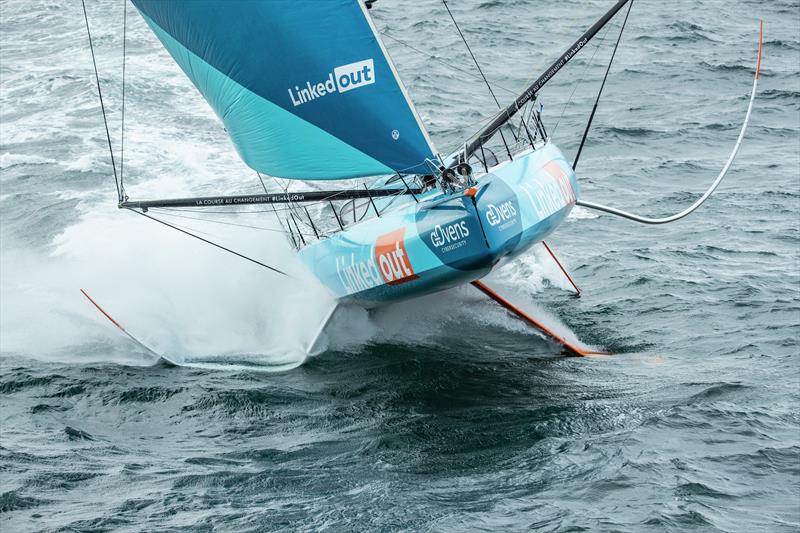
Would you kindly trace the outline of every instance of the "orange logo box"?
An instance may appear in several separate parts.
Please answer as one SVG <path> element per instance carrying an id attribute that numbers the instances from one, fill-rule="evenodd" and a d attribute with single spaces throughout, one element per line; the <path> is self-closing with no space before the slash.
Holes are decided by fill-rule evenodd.
<path id="1" fill-rule="evenodd" d="M 563 197 L 568 204 L 576 201 L 576 197 L 571 183 L 567 174 L 555 160 L 551 160 L 544 166 L 544 170 L 551 176 L 556 179 Z"/>
<path id="2" fill-rule="evenodd" d="M 414 272 L 404 245 L 404 240 L 405 228 L 402 228 L 380 236 L 376 239 L 375 252 L 375 260 L 386 284 L 393 285 L 401 284 L 419 278 Z"/>

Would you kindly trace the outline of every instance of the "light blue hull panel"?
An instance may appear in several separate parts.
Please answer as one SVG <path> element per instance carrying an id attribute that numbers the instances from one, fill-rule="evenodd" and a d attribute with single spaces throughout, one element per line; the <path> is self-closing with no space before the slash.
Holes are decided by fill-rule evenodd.
<path id="1" fill-rule="evenodd" d="M 475 188 L 404 205 L 375 218 L 355 225 L 326 240 L 316 242 L 301 250 L 299 254 L 304 263 L 339 300 L 370 307 L 434 292 L 481 278 L 502 261 L 515 257 L 546 237 L 566 218 L 578 198 L 578 185 L 571 167 L 557 147 L 550 143 L 534 151 L 519 155 L 515 160 L 499 165 L 480 178 Z"/>

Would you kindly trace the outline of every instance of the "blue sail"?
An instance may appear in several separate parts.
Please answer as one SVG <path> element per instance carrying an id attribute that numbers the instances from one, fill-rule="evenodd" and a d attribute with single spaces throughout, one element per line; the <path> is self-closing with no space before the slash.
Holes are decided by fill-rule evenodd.
<path id="1" fill-rule="evenodd" d="M 294 0 L 131 0 L 149 26 L 223 122 L 243 161 L 254 169 L 273 176 L 297 179 L 336 179 L 392 173 L 428 173 L 435 151 L 361 0 L 298 1 Z"/>

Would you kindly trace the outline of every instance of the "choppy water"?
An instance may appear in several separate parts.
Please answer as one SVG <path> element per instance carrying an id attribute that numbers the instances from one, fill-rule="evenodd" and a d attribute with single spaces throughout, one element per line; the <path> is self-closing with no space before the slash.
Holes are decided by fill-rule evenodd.
<path id="1" fill-rule="evenodd" d="M 673 213 L 694 199 L 720 169 L 738 133 L 754 71 L 758 18 L 765 19 L 763 79 L 745 144 L 725 183 L 701 211 L 680 223 L 655 229 L 577 210 L 551 241 L 585 292 L 578 300 L 540 250 L 495 276 L 509 294 L 563 320 L 579 338 L 614 351 L 613 358 L 561 358 L 553 347 L 466 288 L 370 315 L 350 312 L 334 324 L 331 352 L 304 362 L 300 351 L 330 301 L 312 285 L 297 286 L 117 209 L 79 2 L 4 0 L 0 4 L 0 191 L 2 294 L 0 313 L 0 526 L 4 531 L 205 529 L 238 530 L 423 530 L 796 531 L 800 526 L 800 363 L 800 3 L 793 1 L 636 2 L 579 171 L 584 197 L 656 215 Z M 138 18 L 130 12 L 125 164 L 128 188 L 134 197 L 259 190 L 254 175 L 239 161 L 215 118 Z M 516 92 L 594 20 L 610 1 L 450 1 L 490 80 Z M 452 148 L 492 112 L 492 101 L 479 81 L 385 39 L 439 148 Z M 591 46 L 549 85 L 543 97 L 550 134 L 568 154 L 574 153 L 615 33 L 611 29 L 596 56 Z M 470 72 L 469 58 L 438 1 L 381 1 L 373 12 L 380 29 Z M 119 143 L 122 4 L 91 1 L 89 7 L 115 143 Z M 246 362 L 272 372 L 155 367 L 90 308 L 77 290 L 86 288 L 132 330 L 160 349 L 222 364 Z M 283 238 L 275 233 L 187 223 L 283 268 L 297 269 Z M 247 221 L 267 228 L 269 219 Z"/>

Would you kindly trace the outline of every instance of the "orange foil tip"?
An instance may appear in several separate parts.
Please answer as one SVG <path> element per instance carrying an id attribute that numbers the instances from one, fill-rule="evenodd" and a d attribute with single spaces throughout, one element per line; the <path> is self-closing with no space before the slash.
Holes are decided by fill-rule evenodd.
<path id="1" fill-rule="evenodd" d="M 763 40 L 763 19 L 760 20 L 759 42 L 758 57 L 756 71 L 756 79 L 760 78 L 759 77 L 761 61 L 762 54 Z"/>

